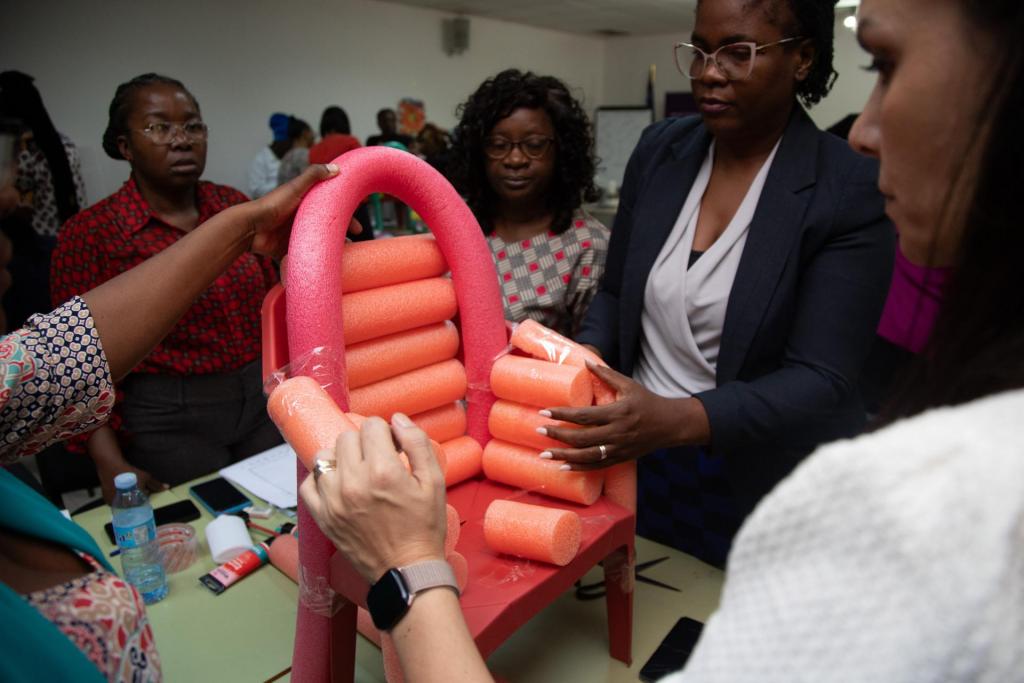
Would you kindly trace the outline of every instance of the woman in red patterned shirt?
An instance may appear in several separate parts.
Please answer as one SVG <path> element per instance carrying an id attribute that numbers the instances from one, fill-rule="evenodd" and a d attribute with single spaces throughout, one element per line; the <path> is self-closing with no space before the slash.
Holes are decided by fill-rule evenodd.
<path id="1" fill-rule="evenodd" d="M 171 333 L 118 386 L 118 402 L 109 425 L 90 433 L 87 444 L 107 500 L 113 495 L 113 477 L 119 472 L 134 471 L 150 491 L 187 481 L 280 443 L 280 438 L 266 414 L 257 359 L 260 354 L 260 308 L 265 292 L 279 280 L 271 260 L 249 253 L 239 256 L 223 275 L 201 294 Z M 110 157 L 129 161 L 132 175 L 118 191 L 70 219 L 61 231 L 53 262 L 52 293 L 55 304 L 91 289 L 168 248 L 212 216 L 247 199 L 233 188 L 200 181 L 206 162 L 207 134 L 196 99 L 178 80 L 147 73 L 119 86 L 113 100 L 102 146 Z M 83 440 L 68 442 L 71 450 L 81 450 Z"/>

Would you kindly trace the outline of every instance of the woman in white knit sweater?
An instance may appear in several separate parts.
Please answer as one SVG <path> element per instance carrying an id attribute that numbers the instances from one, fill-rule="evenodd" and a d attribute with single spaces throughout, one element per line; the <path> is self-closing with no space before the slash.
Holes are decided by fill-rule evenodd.
<path id="1" fill-rule="evenodd" d="M 667 681 L 1024 681 L 1024 389 L 1024 230 L 1017 205 L 1021 191 L 1019 164 L 1024 155 L 1024 4 L 1017 0 L 861 0 L 857 38 L 871 56 L 879 82 L 850 136 L 855 149 L 881 158 L 880 185 L 906 257 L 919 264 L 955 268 L 929 347 L 889 408 L 884 427 L 862 437 L 821 448 L 765 498 L 741 530 L 730 555 L 723 597 L 686 668 Z M 373 582 L 389 567 L 442 556 L 443 488 L 430 458 L 417 456 L 412 477 L 396 471 L 387 476 L 400 495 L 375 484 L 373 439 L 391 449 L 384 424 L 372 423 L 359 440 L 338 444 L 339 471 L 306 482 L 301 493 L 329 536 Z M 408 681 L 456 680 L 468 681 L 490 678 L 462 625 L 457 600 L 449 590 L 423 592 L 392 633 Z M 366 473 L 368 485 L 361 494 L 346 488 L 346 479 L 353 471 Z M 403 444 L 418 438 L 417 429 L 394 427 Z M 764 10 L 781 0 L 757 0 Z M 747 0 L 713 0 L 747 7 Z M 427 520 L 419 528 L 408 528 L 413 519 Z"/>

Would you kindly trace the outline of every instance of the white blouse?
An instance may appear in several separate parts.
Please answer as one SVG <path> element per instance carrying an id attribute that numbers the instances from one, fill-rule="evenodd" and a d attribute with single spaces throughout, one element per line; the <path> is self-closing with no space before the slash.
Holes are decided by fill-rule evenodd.
<path id="1" fill-rule="evenodd" d="M 711 145 L 674 226 L 655 262 L 647 281 L 641 322 L 642 326 L 640 357 L 633 374 L 635 380 L 658 395 L 669 398 L 682 398 L 715 388 L 717 360 L 728 300 L 745 244 L 749 228 L 757 208 L 767 176 L 779 146 L 780 138 L 752 182 L 736 213 L 722 234 L 692 266 L 688 267 L 694 237 L 700 214 L 701 203 L 711 177 L 715 145 Z"/>

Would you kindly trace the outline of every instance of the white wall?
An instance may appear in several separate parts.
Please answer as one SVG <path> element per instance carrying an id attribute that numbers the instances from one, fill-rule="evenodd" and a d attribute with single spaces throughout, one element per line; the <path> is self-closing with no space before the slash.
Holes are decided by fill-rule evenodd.
<path id="1" fill-rule="evenodd" d="M 126 163 L 109 160 L 99 146 L 109 103 L 118 84 L 148 70 L 180 78 L 198 98 L 211 132 L 206 178 L 245 189 L 245 173 L 249 160 L 271 137 L 266 121 L 273 110 L 293 113 L 316 127 L 323 107 L 338 103 L 348 111 L 355 135 L 362 139 L 376 131 L 375 112 L 383 106 L 395 106 L 402 96 L 424 100 L 428 119 L 448 128 L 456 123 L 454 109 L 484 78 L 512 66 L 560 76 L 576 89 L 590 111 L 603 101 L 604 40 L 472 17 L 468 52 L 448 58 L 441 49 L 441 13 L 370 0 L 315 0 L 223 2 L 212 0 L 35 0 L 15 0 L 17 6 L 5 8 L 0 34 L 4 54 L 0 69 L 17 68 L 34 76 L 56 126 L 75 141 L 82 154 L 89 201 L 94 201 L 114 191 L 129 174 Z"/>
<path id="2" fill-rule="evenodd" d="M 657 64 L 655 98 L 658 119 L 663 115 L 664 95 L 666 91 L 690 91 L 690 83 L 675 67 L 671 46 L 678 42 L 690 39 L 690 30 L 669 34 L 633 37 L 608 38 L 604 70 L 604 105 L 637 106 L 643 105 L 646 91 L 647 75 L 650 64 Z M 835 29 L 835 45 L 834 66 L 840 75 L 831 93 L 809 112 L 819 127 L 827 128 L 848 114 L 860 112 L 874 83 L 874 74 L 865 72 L 861 67 L 870 61 L 856 42 L 854 33 L 837 21 Z"/>

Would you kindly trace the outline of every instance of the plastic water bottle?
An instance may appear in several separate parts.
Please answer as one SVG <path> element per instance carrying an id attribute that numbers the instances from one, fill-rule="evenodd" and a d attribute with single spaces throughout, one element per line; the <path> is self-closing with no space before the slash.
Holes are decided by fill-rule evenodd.
<path id="1" fill-rule="evenodd" d="M 138 590 L 146 604 L 156 603 L 167 595 L 168 589 L 166 577 L 161 558 L 152 508 L 145 493 L 139 489 L 136 473 L 122 473 L 115 477 L 116 494 L 111 505 L 113 510 L 113 524 L 116 542 L 120 549 L 124 578 Z"/>

